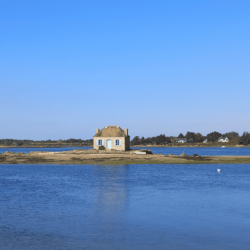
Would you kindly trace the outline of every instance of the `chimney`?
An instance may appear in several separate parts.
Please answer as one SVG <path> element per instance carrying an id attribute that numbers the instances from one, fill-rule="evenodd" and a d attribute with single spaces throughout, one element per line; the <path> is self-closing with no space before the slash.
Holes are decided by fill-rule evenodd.
<path id="1" fill-rule="evenodd" d="M 125 136 L 128 136 L 128 129 L 124 129 Z"/>
<path id="2" fill-rule="evenodd" d="M 100 132 L 100 129 L 96 129 L 96 134 Z"/>

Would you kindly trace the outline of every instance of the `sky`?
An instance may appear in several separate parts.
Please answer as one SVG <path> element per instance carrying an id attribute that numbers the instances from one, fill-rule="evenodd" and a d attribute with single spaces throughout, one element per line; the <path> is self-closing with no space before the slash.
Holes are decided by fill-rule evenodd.
<path id="1" fill-rule="evenodd" d="M 161 134 L 177 136 L 180 132 L 184 134 L 188 131 L 205 134 L 215 131 L 223 133 L 231 131 L 242 133 L 250 129 L 250 0 L 213 0 L 207 1 L 187 0 L 133 0 L 119 1 L 115 0 L 69 1 L 59 0 L 27 1 L 1 0 L 0 13 L 0 138 L 44 140 L 49 139 L 55 140 L 73 138 L 90 139 L 95 133 L 95 129 L 111 125 L 118 125 L 122 128 L 128 128 L 130 136 L 155 136 Z"/>

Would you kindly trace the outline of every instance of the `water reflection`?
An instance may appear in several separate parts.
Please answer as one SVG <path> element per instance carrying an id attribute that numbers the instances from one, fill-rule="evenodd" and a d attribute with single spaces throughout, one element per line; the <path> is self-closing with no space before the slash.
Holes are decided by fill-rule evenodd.
<path id="1" fill-rule="evenodd" d="M 147 165 L 108 166 L 78 165 L 23 165 L 0 165 L 0 250 L 35 250 L 51 249 L 55 250 L 106 249 L 127 249 L 132 250 L 143 249 L 219 249 L 249 249 L 250 242 L 248 234 L 250 222 L 250 204 L 249 200 L 250 164 L 196 165 Z M 221 174 L 217 173 L 217 168 L 221 168 Z"/>
<path id="2" fill-rule="evenodd" d="M 112 215 L 112 216 L 120 212 L 127 206 L 128 198 L 126 183 L 126 179 L 128 168 L 127 166 L 96 166 L 94 170 L 95 174 L 99 178 L 95 178 L 96 183 L 95 184 L 95 191 L 94 206 L 95 210 L 100 209 L 102 214 L 105 214 L 105 216 Z"/>

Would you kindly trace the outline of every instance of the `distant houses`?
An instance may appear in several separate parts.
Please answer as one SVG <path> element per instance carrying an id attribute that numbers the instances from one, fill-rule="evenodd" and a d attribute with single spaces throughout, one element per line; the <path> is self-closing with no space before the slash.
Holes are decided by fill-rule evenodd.
<path id="1" fill-rule="evenodd" d="M 185 138 L 176 138 L 175 142 L 178 143 L 194 143 L 194 140 L 191 138 L 188 139 L 188 140 Z M 217 142 L 220 142 L 225 143 L 229 142 L 229 141 L 228 137 L 223 137 L 223 136 L 219 138 Z M 202 142 L 203 143 L 208 143 L 208 140 L 205 136 L 204 139 Z"/>
<path id="2" fill-rule="evenodd" d="M 228 137 L 223 137 L 223 136 L 219 138 L 218 141 L 219 142 L 221 142 L 226 143 L 224 142 L 229 142 L 229 141 Z"/>
<path id="3" fill-rule="evenodd" d="M 176 143 L 187 143 L 187 139 L 185 138 L 177 138 L 176 141 Z"/>

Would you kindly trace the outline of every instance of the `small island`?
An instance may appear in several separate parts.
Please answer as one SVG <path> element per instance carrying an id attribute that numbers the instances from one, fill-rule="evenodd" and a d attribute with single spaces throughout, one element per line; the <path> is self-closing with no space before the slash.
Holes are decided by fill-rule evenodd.
<path id="1" fill-rule="evenodd" d="M 154 154 L 149 150 L 131 150 L 127 151 L 109 150 L 97 150 L 95 149 L 83 150 L 75 150 L 59 152 L 46 152 L 38 151 L 27 153 L 29 154 L 19 153 L 7 152 L 0 154 L 0 164 L 96 164 L 113 165 L 136 164 L 218 164 L 225 163 L 223 164 L 244 163 L 250 163 L 250 156 L 199 156 L 196 154 L 191 156 L 184 153 L 180 155 L 172 155 Z"/>
<path id="2" fill-rule="evenodd" d="M 133 164 L 218 164 L 225 163 L 229 164 L 236 163 L 250 163 L 250 156 L 200 156 L 196 154 L 192 155 L 187 155 L 183 153 L 180 155 L 175 155 L 171 154 L 167 155 L 161 154 L 154 154 L 148 149 L 130 149 L 131 144 L 130 137 L 128 133 L 128 129 L 123 129 L 118 126 L 106 126 L 100 130 L 101 129 L 96 129 L 96 133 L 91 140 L 81 141 L 82 140 L 73 141 L 73 138 L 65 142 L 68 143 L 87 143 L 92 149 L 77 149 L 69 151 L 56 152 L 40 151 L 31 152 L 27 154 L 23 153 L 15 153 L 10 151 L 0 154 L 0 164 L 104 164 L 108 165 Z M 186 145 L 186 147 L 191 146 L 195 146 L 198 144 L 192 143 L 188 143 L 181 133 L 176 144 L 172 143 L 166 144 L 174 146 Z M 212 132 L 209 136 L 218 138 L 214 142 L 204 143 L 201 144 L 208 144 L 217 143 L 217 147 L 221 142 L 217 140 L 222 135 L 216 132 Z M 135 137 L 132 141 L 137 148 L 143 140 Z M 232 132 L 227 135 L 235 136 L 234 143 L 239 141 L 238 133 Z M 153 140 L 164 141 L 166 140 L 165 135 L 161 135 Z M 191 136 L 196 137 L 200 135 L 188 132 L 186 137 Z M 245 134 L 242 138 L 247 140 L 247 145 L 248 147 L 249 134 Z M 59 140 L 57 146 L 62 146 L 64 142 Z M 160 144 L 154 146 L 164 146 Z M 141 145 L 142 148 L 146 145 Z"/>

